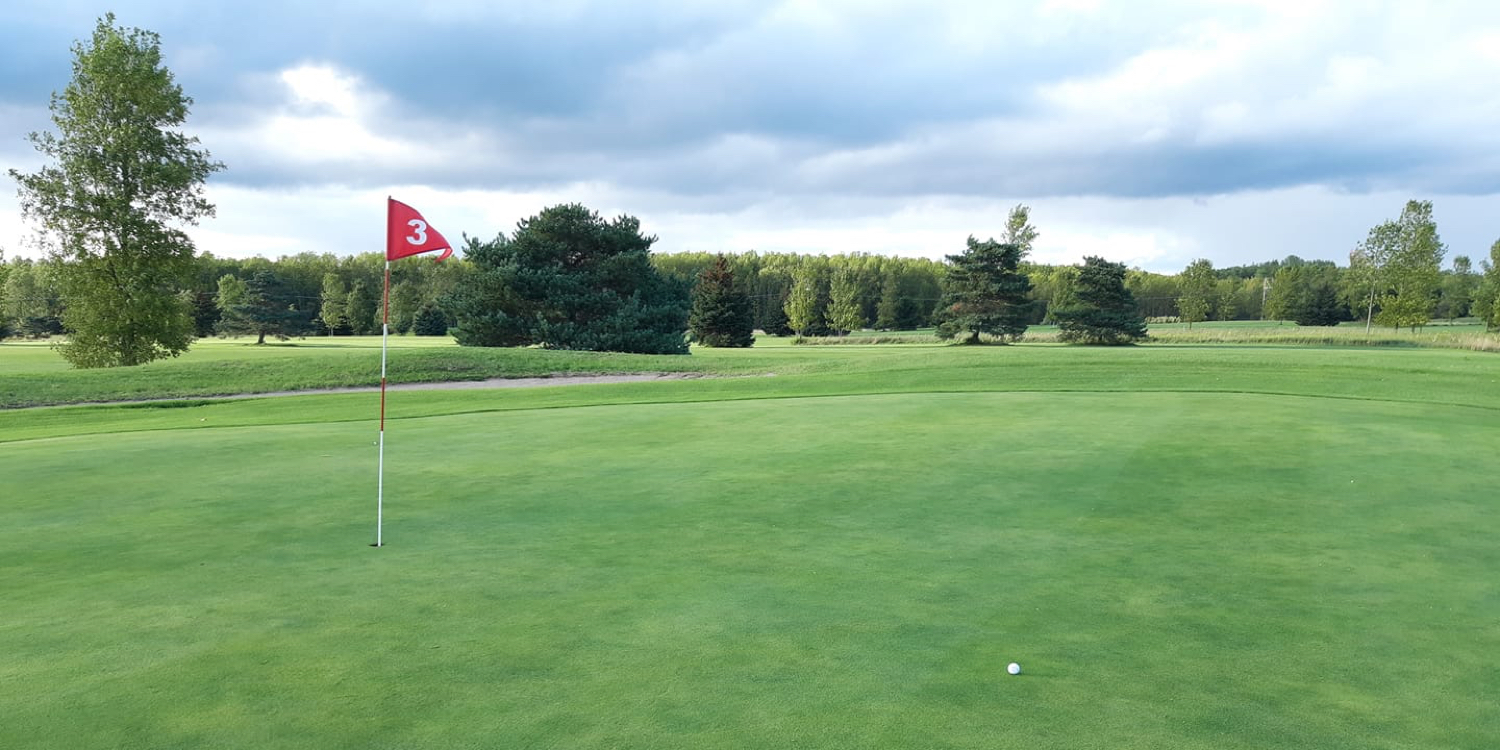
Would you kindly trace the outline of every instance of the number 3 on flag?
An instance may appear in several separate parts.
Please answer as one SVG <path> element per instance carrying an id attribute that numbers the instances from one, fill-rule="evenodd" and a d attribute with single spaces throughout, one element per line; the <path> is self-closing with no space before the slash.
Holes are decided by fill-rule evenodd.
<path id="1" fill-rule="evenodd" d="M 451 244 L 413 208 L 397 200 L 388 198 L 387 261 L 438 250 L 445 252 L 436 260 L 440 261 L 452 255 Z"/>
<path id="2" fill-rule="evenodd" d="M 413 235 L 406 237 L 406 241 L 410 244 L 419 246 L 425 244 L 427 240 L 427 226 L 425 221 L 421 219 L 412 219 L 407 222 L 407 225 L 413 228 Z"/>

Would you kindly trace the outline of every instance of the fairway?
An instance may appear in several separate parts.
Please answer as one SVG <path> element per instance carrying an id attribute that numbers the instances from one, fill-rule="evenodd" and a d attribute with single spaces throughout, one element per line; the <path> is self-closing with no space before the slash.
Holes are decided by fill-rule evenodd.
<path id="1" fill-rule="evenodd" d="M 722 400 L 725 388 L 818 388 L 790 378 L 641 384 L 498 395 L 510 409 L 415 416 L 466 395 L 402 394 L 412 415 L 389 426 L 386 549 L 372 549 L 374 456 L 369 422 L 332 420 L 369 402 L 354 396 L 286 399 L 326 422 L 162 430 L 161 419 L 214 422 L 273 401 L 120 412 L 96 407 L 76 412 L 135 417 L 151 429 L 0 442 L 0 476 L 9 490 L 0 513 L 0 559 L 8 612 L 0 631 L 0 747 L 651 747 L 1322 748 L 1489 747 L 1498 736 L 1500 605 L 1492 581 L 1500 562 L 1490 457 L 1500 449 L 1494 408 L 1260 393 L 1102 392 L 907 392 Z M 940 386 L 947 358 L 992 357 L 993 379 L 1013 350 L 916 350 Z M 1482 381 L 1497 369 L 1468 353 Z M 1155 349 L 1163 376 L 1174 350 Z"/>

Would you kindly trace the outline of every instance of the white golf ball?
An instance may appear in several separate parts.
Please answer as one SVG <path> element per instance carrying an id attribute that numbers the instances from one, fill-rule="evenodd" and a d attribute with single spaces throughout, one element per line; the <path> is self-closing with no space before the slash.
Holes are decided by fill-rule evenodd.
<path id="1" fill-rule="evenodd" d="M 1021 666 L 1017 663 L 1010 663 L 1007 668 L 1008 673 L 1012 675 L 1019 675 L 1021 672 Z"/>

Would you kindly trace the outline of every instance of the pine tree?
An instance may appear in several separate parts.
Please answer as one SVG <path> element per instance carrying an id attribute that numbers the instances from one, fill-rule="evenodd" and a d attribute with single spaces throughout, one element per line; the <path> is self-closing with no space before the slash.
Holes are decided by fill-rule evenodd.
<path id="1" fill-rule="evenodd" d="M 462 346 L 542 345 L 548 348 L 662 354 L 688 354 L 686 334 L 690 302 L 688 283 L 658 272 L 650 261 L 650 248 L 657 238 L 640 234 L 640 220 L 624 215 L 609 222 L 579 203 L 551 207 L 519 223 L 513 238 L 498 237 L 489 243 L 471 239 L 464 255 L 472 269 L 443 305 L 457 317 L 455 337 Z"/>
<path id="2" fill-rule="evenodd" d="M 222 312 L 218 327 L 220 334 L 233 335 L 251 334 L 257 336 L 257 344 L 264 344 L 267 334 L 284 341 L 291 336 L 304 334 L 312 318 L 311 313 L 299 309 L 288 289 L 271 270 L 256 271 L 248 282 L 227 274 L 220 279 L 218 303 Z"/>
<path id="3" fill-rule="evenodd" d="M 1113 345 L 1129 343 L 1146 338 L 1146 324 L 1138 310 L 1134 297 L 1124 284 L 1126 268 L 1123 264 L 1110 262 L 1098 257 L 1086 257 L 1084 264 L 1079 270 L 1074 289 L 1076 303 L 1065 308 L 1055 310 L 1053 315 L 1059 322 L 1061 340 L 1074 343 Z"/>
<path id="4" fill-rule="evenodd" d="M 414 318 L 413 330 L 416 335 L 423 336 L 442 336 L 448 334 L 448 325 L 446 317 L 436 305 L 426 305 L 419 309 Z"/>
<path id="5" fill-rule="evenodd" d="M 979 343 L 981 333 L 992 335 L 1004 341 L 1020 339 L 1027 328 L 1032 309 L 1028 294 L 1032 286 L 1027 276 L 1018 270 L 1023 251 L 1019 245 L 997 243 L 993 239 L 981 243 L 970 235 L 965 253 L 946 256 L 952 265 L 943 283 L 944 291 L 939 307 L 940 319 L 936 335 L 949 340 L 964 332 L 969 334 L 964 343 Z"/>
<path id="6" fill-rule="evenodd" d="M 692 292 L 692 306 L 689 318 L 689 329 L 694 339 L 702 345 L 714 347 L 750 347 L 753 343 L 753 311 L 749 296 L 737 287 L 735 276 L 723 254 L 717 256 L 714 264 L 700 273 Z"/>

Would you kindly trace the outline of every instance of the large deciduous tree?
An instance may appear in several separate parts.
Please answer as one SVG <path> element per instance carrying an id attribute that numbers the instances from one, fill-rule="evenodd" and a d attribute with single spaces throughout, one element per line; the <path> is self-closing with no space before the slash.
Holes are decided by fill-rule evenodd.
<path id="1" fill-rule="evenodd" d="M 1474 295 L 1472 307 L 1473 313 L 1485 323 L 1488 330 L 1500 329 L 1500 240 L 1495 240 L 1489 251 L 1489 258 L 1481 261 L 1480 265 L 1483 270 L 1482 280 Z"/>
<path id="2" fill-rule="evenodd" d="M 1430 320 L 1441 282 L 1441 263 L 1446 250 L 1438 235 L 1430 201 L 1407 201 L 1398 220 L 1383 222 L 1370 230 L 1368 237 L 1351 255 L 1351 268 L 1347 275 L 1352 283 L 1362 288 L 1359 293 L 1364 298 L 1367 330 L 1374 323 L 1395 328 L 1423 326 Z"/>
<path id="3" fill-rule="evenodd" d="M 1377 322 L 1394 328 L 1423 326 L 1430 320 L 1441 282 L 1440 266 L 1447 249 L 1440 240 L 1432 213 L 1432 202 L 1412 200 L 1408 202 L 1397 221 L 1398 241 L 1385 269 L 1386 291 L 1381 299 Z"/>
<path id="4" fill-rule="evenodd" d="M 502 235 L 486 243 L 470 238 L 464 256 L 473 269 L 446 299 L 446 306 L 458 320 L 454 335 L 460 344 L 474 346 L 511 346 L 540 345 L 548 348 L 662 354 L 688 354 L 685 336 L 690 305 L 688 284 L 658 272 L 650 262 L 650 248 L 657 238 L 641 234 L 637 218 L 623 215 L 609 222 L 580 204 L 553 206 L 520 223 L 511 239 Z"/>
<path id="5" fill-rule="evenodd" d="M 700 272 L 692 292 L 692 306 L 689 319 L 689 329 L 694 339 L 702 345 L 716 347 L 750 347 L 754 341 L 754 329 L 753 311 L 750 298 L 739 286 L 727 257 L 721 254 L 715 259 L 714 264 Z"/>
<path id="6" fill-rule="evenodd" d="M 944 291 L 939 307 L 937 333 L 940 338 L 951 339 L 965 332 L 969 333 L 964 343 L 979 344 L 981 334 L 988 334 L 1004 341 L 1019 340 L 1024 334 L 1031 316 L 1032 304 L 1028 297 L 1031 286 L 1030 279 L 1018 269 L 1024 252 L 1020 245 L 995 242 L 993 239 L 981 242 L 970 236 L 963 254 L 946 256 L 951 266 L 943 283 Z"/>
<path id="7" fill-rule="evenodd" d="M 63 318 L 70 335 L 59 351 L 75 367 L 129 366 L 186 351 L 195 332 L 190 301 L 179 292 L 192 274 L 193 244 L 177 225 L 192 225 L 215 210 L 201 192 L 206 178 L 223 167 L 198 146 L 198 140 L 181 132 L 191 102 L 161 62 L 160 37 L 149 31 L 116 27 L 112 13 L 99 20 L 90 42 L 74 44 L 73 80 L 51 100 L 52 119 L 57 131 L 30 134 L 35 148 L 53 162 L 34 173 L 9 172 L 19 183 L 23 214 L 37 223 L 58 265 L 59 281 L 68 302 Z"/>
<path id="8" fill-rule="evenodd" d="M 1029 223 L 1029 207 L 1023 204 L 1019 204 L 1012 208 L 1007 217 L 1007 224 L 1003 244 L 1009 244 L 1018 246 L 1022 257 L 1028 256 L 1033 248 L 1033 244 L 1039 233 L 1035 227 Z"/>
<path id="9" fill-rule="evenodd" d="M 324 274 L 321 287 L 320 298 L 321 303 L 319 317 L 328 335 L 332 336 L 352 334 L 352 330 L 347 314 L 348 288 L 340 276 L 335 273 L 329 272 Z"/>
<path id="10" fill-rule="evenodd" d="M 792 284 L 784 306 L 789 327 L 797 334 L 803 336 L 815 334 L 822 330 L 825 324 L 821 290 L 824 275 L 813 259 L 809 258 L 792 270 Z"/>
<path id="11" fill-rule="evenodd" d="M 1134 297 L 1125 285 L 1126 268 L 1123 264 L 1110 262 L 1098 257 L 1086 257 L 1074 283 L 1074 305 L 1053 311 L 1060 328 L 1060 340 L 1072 343 L 1115 345 L 1131 343 L 1146 338 L 1146 324 L 1138 310 Z"/>
<path id="12" fill-rule="evenodd" d="M 843 334 L 862 329 L 867 323 L 859 297 L 861 291 L 858 276 L 854 269 L 841 267 L 834 271 L 830 284 L 828 316 L 828 324 L 836 333 Z"/>
<path id="13" fill-rule="evenodd" d="M 1211 261 L 1204 259 L 1196 259 L 1189 264 L 1180 277 L 1180 293 L 1177 302 L 1179 317 L 1191 328 L 1193 323 L 1207 320 L 1218 294 L 1217 281 Z"/>

